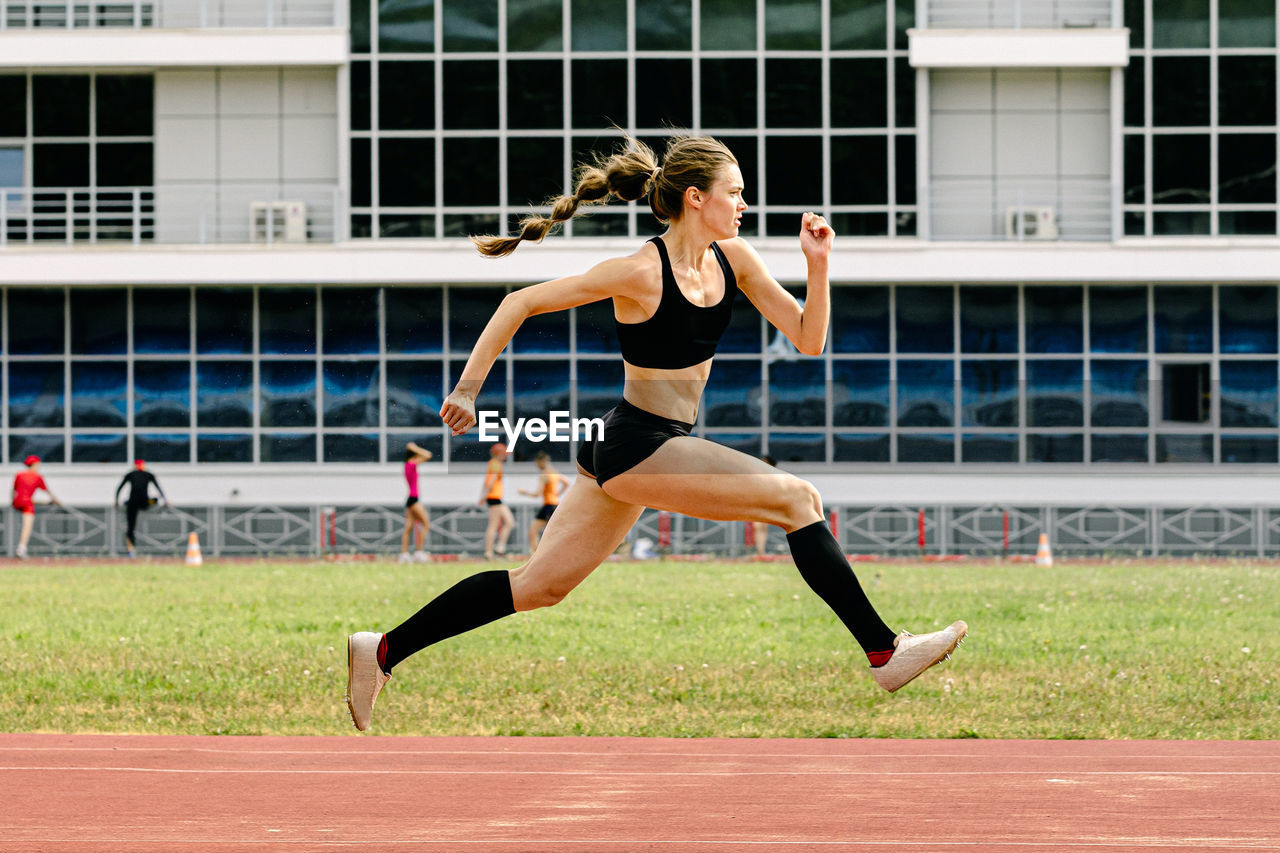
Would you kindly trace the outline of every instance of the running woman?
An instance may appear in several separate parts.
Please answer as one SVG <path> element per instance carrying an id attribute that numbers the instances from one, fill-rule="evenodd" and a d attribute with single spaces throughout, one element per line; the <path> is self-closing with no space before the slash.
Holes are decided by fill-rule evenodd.
<path id="1" fill-rule="evenodd" d="M 529 526 L 528 535 L 530 556 L 535 552 L 543 531 L 559 503 L 561 494 L 568 485 L 566 478 L 557 472 L 551 464 L 550 457 L 546 452 L 541 451 L 535 455 L 535 462 L 540 470 L 539 488 L 535 490 L 519 490 L 521 494 L 533 497 L 541 495 L 543 504 Z"/>
<path id="2" fill-rule="evenodd" d="M 556 198 L 551 217 L 526 217 L 519 237 L 474 239 L 483 255 L 508 255 L 523 240 L 540 241 L 554 225 L 571 219 L 581 203 L 645 199 L 668 230 L 630 255 L 604 261 L 587 272 L 523 288 L 508 295 L 486 325 L 440 415 L 456 436 L 476 424 L 475 399 L 493 364 L 526 318 L 611 298 L 624 365 L 623 399 L 606 417 L 603 439 L 584 443 L 577 458 L 579 473 L 547 526 L 539 550 L 516 569 L 484 571 L 460 581 L 388 633 L 362 632 L 349 636 L 347 701 L 357 729 L 368 730 L 376 697 L 396 666 L 423 648 L 514 613 L 557 604 L 614 551 L 646 506 L 710 520 L 760 521 L 782 527 L 800 575 L 842 620 L 867 655 L 875 682 L 888 691 L 897 690 L 951 653 L 968 631 L 963 621 L 921 636 L 891 630 L 871 605 L 824 519 L 821 499 L 812 485 L 749 455 L 690 435 L 718 341 L 728 325 L 736 291 L 741 290 L 757 309 L 807 356 L 823 352 L 829 320 L 828 266 L 834 233 L 822 216 L 807 211 L 800 218 L 800 246 L 808 267 L 804 308 L 769 273 L 756 251 L 737 235 L 745 203 L 743 175 L 731 151 L 709 136 L 671 138 L 660 166 L 650 149 L 630 139 L 625 149 L 581 171 L 573 195 Z"/>
<path id="3" fill-rule="evenodd" d="M 499 441 L 490 448 L 490 459 L 487 465 L 480 506 L 488 506 L 488 521 L 485 533 L 484 554 L 485 561 L 492 561 L 496 555 L 505 555 L 509 539 L 515 525 L 514 517 L 510 509 L 503 501 L 503 462 L 507 455 L 507 447 Z"/>
<path id="4" fill-rule="evenodd" d="M 150 487 L 154 485 L 160 500 L 167 500 L 154 474 L 146 470 L 146 460 L 136 459 L 134 465 L 134 470 L 127 473 L 118 486 L 115 495 L 115 502 L 119 503 L 120 493 L 127 484 L 130 489 L 125 505 L 127 527 L 125 538 L 128 556 L 133 559 L 136 555 L 135 532 L 139 513 L 150 508 L 153 502 L 150 496 Z"/>
<path id="5" fill-rule="evenodd" d="M 412 560 L 425 562 L 428 558 L 423 546 L 430 529 L 430 520 L 426 509 L 420 502 L 418 480 L 418 465 L 431 459 L 433 454 L 413 442 L 407 442 L 405 454 L 404 475 L 408 488 L 408 495 L 405 505 L 405 526 L 402 534 L 401 549 L 398 562 L 406 563 Z M 411 535 L 416 539 L 416 550 L 411 556 L 409 550 Z"/>
<path id="6" fill-rule="evenodd" d="M 20 559 L 25 559 L 28 552 L 28 543 L 34 525 L 35 513 L 33 497 L 37 490 L 44 490 L 49 496 L 51 504 L 58 506 L 62 505 L 48 488 L 39 472 L 41 461 L 38 456 L 30 455 L 23 461 L 27 469 L 16 474 L 13 486 L 12 507 L 22 515 L 19 541 L 15 555 Z"/>

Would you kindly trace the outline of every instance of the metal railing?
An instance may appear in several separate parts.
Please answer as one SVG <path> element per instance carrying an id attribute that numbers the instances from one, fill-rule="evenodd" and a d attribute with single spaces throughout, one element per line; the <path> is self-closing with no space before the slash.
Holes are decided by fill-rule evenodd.
<path id="1" fill-rule="evenodd" d="M 144 0 L 128 0 L 85 2 L 81 0 L 0 0 L 0 29 L 80 28 L 222 28 L 335 27 L 344 24 L 338 18 L 340 12 L 338 0 Z"/>
<path id="2" fill-rule="evenodd" d="M 340 204 L 337 185 L 172 185 L 126 188 L 50 188 L 12 189 L 0 188 L 0 249 L 12 244 L 67 243 L 151 243 L 180 244 L 333 242 L 336 238 Z"/>
<path id="3" fill-rule="evenodd" d="M 1112 239 L 1112 187 L 1107 179 L 1011 180 L 984 178 L 937 178 L 923 189 L 929 201 L 930 235 L 933 240 L 1104 241 Z"/>
<path id="4" fill-rule="evenodd" d="M 1114 21 L 1114 0 L 920 0 L 918 6 L 923 6 L 922 20 L 931 28 L 1017 29 L 1028 28 L 1058 29 L 1063 28 L 1109 28 L 1120 25 Z"/>
<path id="5" fill-rule="evenodd" d="M 1036 553 L 1039 536 L 1046 533 L 1055 553 L 1065 556 L 1199 556 L 1280 557 L 1280 506 L 1186 507 L 1093 505 L 1080 507 L 943 505 L 920 506 L 846 505 L 829 508 L 833 529 L 846 553 L 888 557 L 955 555 L 1028 558 Z M 399 549 L 404 513 L 400 506 L 365 505 L 338 507 L 261 505 L 257 506 L 166 507 L 144 514 L 135 536 L 139 554 L 179 559 L 185 554 L 188 535 L 195 532 L 207 556 L 318 556 L 326 554 L 395 554 Z M 125 514 L 118 507 L 40 508 L 28 547 L 31 556 L 118 556 L 124 553 Z M 629 533 L 628 544 L 644 538 L 662 553 L 740 558 L 754 554 L 743 522 L 713 522 L 646 510 Z M 426 550 L 438 556 L 477 557 L 482 554 L 487 512 L 478 506 L 430 506 L 431 531 Z M 14 555 L 21 523 L 19 513 L 7 507 L 0 515 L 0 554 Z M 508 547 L 512 554 L 525 553 L 525 532 L 537 507 L 515 505 L 516 527 Z M 770 553 L 787 554 L 785 539 L 774 530 L 768 541 Z"/>

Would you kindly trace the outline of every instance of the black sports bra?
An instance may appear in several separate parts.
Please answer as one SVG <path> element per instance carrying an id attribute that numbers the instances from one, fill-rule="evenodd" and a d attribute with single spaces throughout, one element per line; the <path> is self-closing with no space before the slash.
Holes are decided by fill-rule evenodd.
<path id="1" fill-rule="evenodd" d="M 737 290 L 736 277 L 725 255 L 715 242 L 710 245 L 721 267 L 725 283 L 724 295 L 717 304 L 704 307 L 693 305 L 681 292 L 676 282 L 665 245 L 659 236 L 650 240 L 655 244 L 661 259 L 663 290 L 658 308 L 650 318 L 638 323 L 615 322 L 622 355 L 626 362 L 639 367 L 666 369 L 680 369 L 706 361 L 715 354 L 719 340 L 728 327 Z"/>

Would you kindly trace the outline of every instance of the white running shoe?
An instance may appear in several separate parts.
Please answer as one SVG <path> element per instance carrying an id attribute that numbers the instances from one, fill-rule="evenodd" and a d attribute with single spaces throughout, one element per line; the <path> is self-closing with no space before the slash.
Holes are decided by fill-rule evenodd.
<path id="1" fill-rule="evenodd" d="M 19 559 L 25 559 L 27 556 L 27 545 L 19 544 L 16 548 L 16 557 Z"/>
<path id="2" fill-rule="evenodd" d="M 375 632 L 359 632 L 348 637 L 348 682 L 346 692 L 346 699 L 355 728 L 366 732 L 370 727 L 372 711 L 378 695 L 391 676 L 382 671 L 377 660 L 377 651 L 383 635 Z"/>
<path id="3" fill-rule="evenodd" d="M 408 563 L 412 561 L 412 558 L 409 552 L 402 552 L 399 554 L 398 561 L 400 563 Z"/>
<path id="4" fill-rule="evenodd" d="M 874 667 L 870 670 L 877 684 L 889 692 L 894 692 L 914 679 L 929 668 L 950 656 L 967 635 L 967 624 L 963 621 L 956 621 L 943 630 L 917 636 L 904 631 L 894 640 L 895 649 L 889 661 L 879 667 Z"/>
<path id="5" fill-rule="evenodd" d="M 413 553 L 412 558 L 414 562 L 429 562 L 429 555 L 423 550 L 419 550 Z"/>

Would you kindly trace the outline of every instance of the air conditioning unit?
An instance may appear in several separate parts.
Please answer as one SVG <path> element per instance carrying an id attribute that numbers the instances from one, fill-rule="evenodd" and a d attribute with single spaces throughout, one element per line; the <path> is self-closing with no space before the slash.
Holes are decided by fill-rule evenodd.
<path id="1" fill-rule="evenodd" d="M 1006 208 L 1006 237 L 1043 240 L 1058 239 L 1059 233 L 1054 208 L 1050 206 L 1033 207 L 1011 206 Z M 1021 235 L 1019 231 L 1019 220 L 1021 220 Z"/>
<path id="2" fill-rule="evenodd" d="M 255 201 L 250 203 L 250 242 L 305 242 L 307 238 L 307 207 L 304 201 Z"/>

